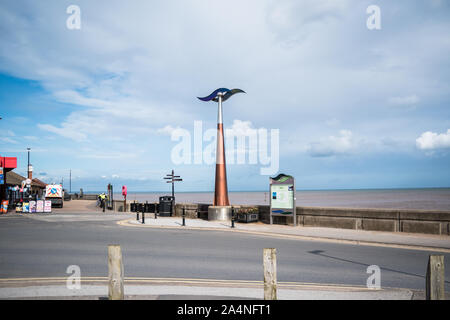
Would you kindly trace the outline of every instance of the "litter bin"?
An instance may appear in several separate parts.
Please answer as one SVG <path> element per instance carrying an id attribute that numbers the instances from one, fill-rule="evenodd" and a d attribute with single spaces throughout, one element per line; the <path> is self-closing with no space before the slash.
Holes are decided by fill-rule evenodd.
<path id="1" fill-rule="evenodd" d="M 174 201 L 174 197 L 170 196 L 163 196 L 159 198 L 159 216 L 165 216 L 167 217 L 172 216 L 172 205 Z"/>

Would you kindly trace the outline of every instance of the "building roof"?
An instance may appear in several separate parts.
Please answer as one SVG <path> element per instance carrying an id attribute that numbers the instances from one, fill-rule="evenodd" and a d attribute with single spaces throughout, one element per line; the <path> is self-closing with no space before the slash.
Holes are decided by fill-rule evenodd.
<path id="1" fill-rule="evenodd" d="M 33 179 L 32 180 L 32 185 L 36 185 L 38 187 L 45 188 L 47 184 L 44 182 L 36 178 L 35 178 Z"/>
<path id="2" fill-rule="evenodd" d="M 22 181 L 26 180 L 26 178 L 12 171 L 8 171 L 10 172 L 6 172 L 6 184 L 9 185 L 16 185 L 20 186 L 22 182 Z M 36 178 L 35 177 L 32 181 L 31 185 L 32 187 L 45 188 L 46 184 L 40 180 Z"/>

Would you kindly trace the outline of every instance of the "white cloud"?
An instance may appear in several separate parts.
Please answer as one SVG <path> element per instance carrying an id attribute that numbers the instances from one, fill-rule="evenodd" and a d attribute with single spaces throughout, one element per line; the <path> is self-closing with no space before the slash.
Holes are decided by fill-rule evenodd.
<path id="1" fill-rule="evenodd" d="M 353 151 L 358 145 L 358 141 L 353 137 L 353 133 L 348 130 L 340 130 L 338 136 L 328 136 L 330 137 L 320 139 L 320 141 L 311 143 L 309 145 L 307 148 L 307 152 L 314 157 L 327 157 L 331 156 L 347 154 Z"/>
<path id="2" fill-rule="evenodd" d="M 38 139 L 38 137 L 34 136 L 23 136 L 23 138 L 28 140 L 37 141 Z"/>
<path id="3" fill-rule="evenodd" d="M 62 127 L 59 128 L 52 125 L 46 124 L 39 124 L 37 125 L 40 129 L 54 133 L 63 137 L 71 139 L 75 141 L 80 142 L 84 141 L 87 139 L 87 135 L 79 131 L 76 127 L 76 126 L 66 123 L 64 123 Z"/>
<path id="4" fill-rule="evenodd" d="M 231 127 L 225 129 L 227 135 L 229 134 L 235 136 L 247 136 L 250 134 L 254 134 L 256 129 L 252 127 L 252 125 L 251 121 L 245 121 L 234 119 Z"/>
<path id="5" fill-rule="evenodd" d="M 448 129 L 446 133 L 442 133 L 440 134 L 431 132 L 431 131 L 424 132 L 420 137 L 416 139 L 416 147 L 422 150 L 430 150 L 450 148 L 450 129 Z"/>
<path id="6" fill-rule="evenodd" d="M 5 143 L 17 144 L 17 141 L 11 138 L 7 137 L 0 137 L 0 141 L 4 142 Z"/>
<path id="7" fill-rule="evenodd" d="M 4 137 L 0 137 L 0 142 L 2 142 L 12 144 L 17 144 L 18 142 L 14 139 L 15 135 L 13 131 L 11 130 L 7 130 L 2 134 L 6 135 Z"/>
<path id="8" fill-rule="evenodd" d="M 329 119 L 325 121 L 325 124 L 328 126 L 332 127 L 336 126 L 340 124 L 340 121 L 338 119 L 334 118 L 330 119 Z"/>
<path id="9" fill-rule="evenodd" d="M 171 136 L 174 131 L 181 129 L 179 126 L 175 128 L 170 125 L 167 125 L 162 128 L 157 129 L 157 133 L 161 135 L 164 135 Z"/>
<path id="10" fill-rule="evenodd" d="M 418 104 L 420 100 L 418 96 L 414 94 L 409 96 L 396 97 L 392 97 L 388 99 L 388 103 L 395 106 L 412 106 Z"/>

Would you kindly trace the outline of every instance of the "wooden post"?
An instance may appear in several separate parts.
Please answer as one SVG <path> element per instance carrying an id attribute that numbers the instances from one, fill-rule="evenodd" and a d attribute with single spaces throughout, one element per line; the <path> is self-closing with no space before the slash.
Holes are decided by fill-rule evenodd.
<path id="1" fill-rule="evenodd" d="M 263 255 L 264 277 L 264 300 L 277 300 L 277 282 L 276 259 L 276 249 L 272 248 L 264 248 L 263 251 Z"/>
<path id="2" fill-rule="evenodd" d="M 108 287 L 109 291 L 109 300 L 124 300 L 124 283 L 123 285 L 124 274 L 121 249 L 120 245 L 108 245 L 108 275 L 109 283 Z"/>
<path id="3" fill-rule="evenodd" d="M 444 255 L 430 255 L 429 258 L 426 277 L 426 300 L 445 300 L 445 290 L 444 285 L 445 281 L 444 266 Z"/>

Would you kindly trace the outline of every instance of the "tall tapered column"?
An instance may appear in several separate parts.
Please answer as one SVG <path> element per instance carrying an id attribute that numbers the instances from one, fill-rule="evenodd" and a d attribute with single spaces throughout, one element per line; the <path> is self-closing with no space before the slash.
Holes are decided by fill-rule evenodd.
<path id="1" fill-rule="evenodd" d="M 217 146 L 216 153 L 216 164 L 215 187 L 213 206 L 208 206 L 208 220 L 216 220 L 225 221 L 231 219 L 231 208 L 228 196 L 226 168 L 225 151 L 224 134 L 222 114 L 222 103 L 229 99 L 232 96 L 237 93 L 246 93 L 240 89 L 236 89 L 218 88 L 209 95 L 205 97 L 198 97 L 198 99 L 205 102 L 210 101 L 218 102 Z"/>
<path id="2" fill-rule="evenodd" d="M 226 167 L 225 153 L 224 132 L 223 128 L 222 107 L 222 101 L 223 93 L 219 92 L 218 95 L 218 113 L 217 136 L 216 163 L 215 188 L 215 194 L 213 204 L 215 206 L 229 206 L 229 202 L 227 186 Z"/>

